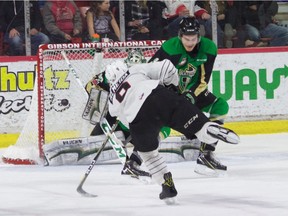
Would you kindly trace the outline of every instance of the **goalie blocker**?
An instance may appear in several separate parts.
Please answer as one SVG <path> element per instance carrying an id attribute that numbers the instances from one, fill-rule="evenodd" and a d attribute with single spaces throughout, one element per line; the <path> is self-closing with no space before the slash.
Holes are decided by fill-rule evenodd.
<path id="1" fill-rule="evenodd" d="M 88 100 L 86 104 L 86 106 L 82 115 L 83 119 L 90 121 L 91 124 L 95 125 L 100 122 L 103 117 L 105 117 L 108 111 L 107 102 L 108 104 L 108 92 L 103 90 L 100 90 L 92 88 L 90 92 Z"/>

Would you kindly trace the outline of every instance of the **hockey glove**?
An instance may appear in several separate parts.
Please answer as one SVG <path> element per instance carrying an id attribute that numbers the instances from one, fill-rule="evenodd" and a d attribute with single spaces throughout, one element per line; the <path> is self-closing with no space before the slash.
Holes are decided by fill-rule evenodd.
<path id="1" fill-rule="evenodd" d="M 100 90 L 104 90 L 108 91 L 109 89 L 108 87 L 108 90 L 102 86 L 105 86 L 103 75 L 103 73 L 101 73 L 96 75 L 86 84 L 85 88 L 88 94 L 90 94 L 91 90 L 94 89 Z"/>
<path id="2" fill-rule="evenodd" d="M 184 96 L 185 94 L 186 99 L 192 103 L 193 104 L 195 104 L 196 100 L 196 97 L 194 93 L 190 90 L 183 93 Z"/>

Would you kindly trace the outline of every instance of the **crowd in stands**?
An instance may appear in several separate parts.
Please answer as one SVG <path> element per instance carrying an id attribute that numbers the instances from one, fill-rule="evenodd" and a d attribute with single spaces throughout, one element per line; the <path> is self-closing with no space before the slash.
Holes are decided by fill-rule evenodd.
<path id="1" fill-rule="evenodd" d="M 99 34 L 98 41 L 120 41 L 119 1 L 115 0 L 94 1 L 68 0 L 30 0 L 30 18 L 31 54 L 36 55 L 39 44 L 56 43 L 87 42 L 94 41 L 94 36 Z M 240 1 L 226 0 L 224 1 L 215 1 L 217 12 L 217 47 L 222 48 L 257 47 L 264 46 L 288 46 L 288 28 L 283 26 L 278 25 L 275 15 L 277 15 L 279 6 L 279 1 Z M 211 1 L 207 0 L 198 1 L 188 0 L 160 0 L 156 1 L 140 0 L 132 0 L 130 1 L 124 1 L 125 15 L 125 40 L 164 40 L 178 35 L 179 22 L 183 16 L 193 16 L 197 18 L 201 25 L 201 36 L 212 38 L 213 33 L 212 28 L 212 20 Z M 25 55 L 25 31 L 24 0 L 0 1 L 0 55 Z"/>

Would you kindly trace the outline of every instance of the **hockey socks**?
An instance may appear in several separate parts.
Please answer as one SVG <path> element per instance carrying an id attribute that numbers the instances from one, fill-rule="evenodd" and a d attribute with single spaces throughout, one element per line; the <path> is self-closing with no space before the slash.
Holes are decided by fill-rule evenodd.
<path id="1" fill-rule="evenodd" d="M 158 149 L 148 152 L 139 152 L 139 154 L 143 160 L 146 166 L 149 170 L 155 182 L 162 186 L 162 191 L 159 195 L 160 199 L 165 201 L 167 205 L 173 204 L 175 203 L 175 199 L 173 198 L 177 196 L 177 191 L 174 184 L 172 177 L 172 175 L 168 170 L 165 160 L 159 155 Z"/>

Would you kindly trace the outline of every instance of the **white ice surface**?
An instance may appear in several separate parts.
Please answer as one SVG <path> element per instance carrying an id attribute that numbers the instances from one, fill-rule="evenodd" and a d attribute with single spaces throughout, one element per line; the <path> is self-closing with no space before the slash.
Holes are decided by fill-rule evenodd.
<path id="1" fill-rule="evenodd" d="M 53 167 L 31 166 L 20 166 L 0 164 L 0 216 L 7 216 L 95 216 L 197 216 L 271 216 L 288 216 L 288 134 L 241 136 L 241 143 L 237 145 L 218 143 L 217 157 L 228 166 L 227 176 L 217 178 L 200 176 L 194 172 L 195 161 L 170 164 L 168 166 L 173 174 L 174 181 L 179 194 L 177 195 L 178 205 L 168 206 L 158 198 L 161 187 L 155 184 L 147 184 L 119 175 L 123 165 L 118 164 L 108 165 L 96 165 L 88 177 L 83 188 L 88 192 L 98 194 L 97 198 L 88 198 L 80 196 L 75 190 L 89 166 L 71 166 Z"/>

